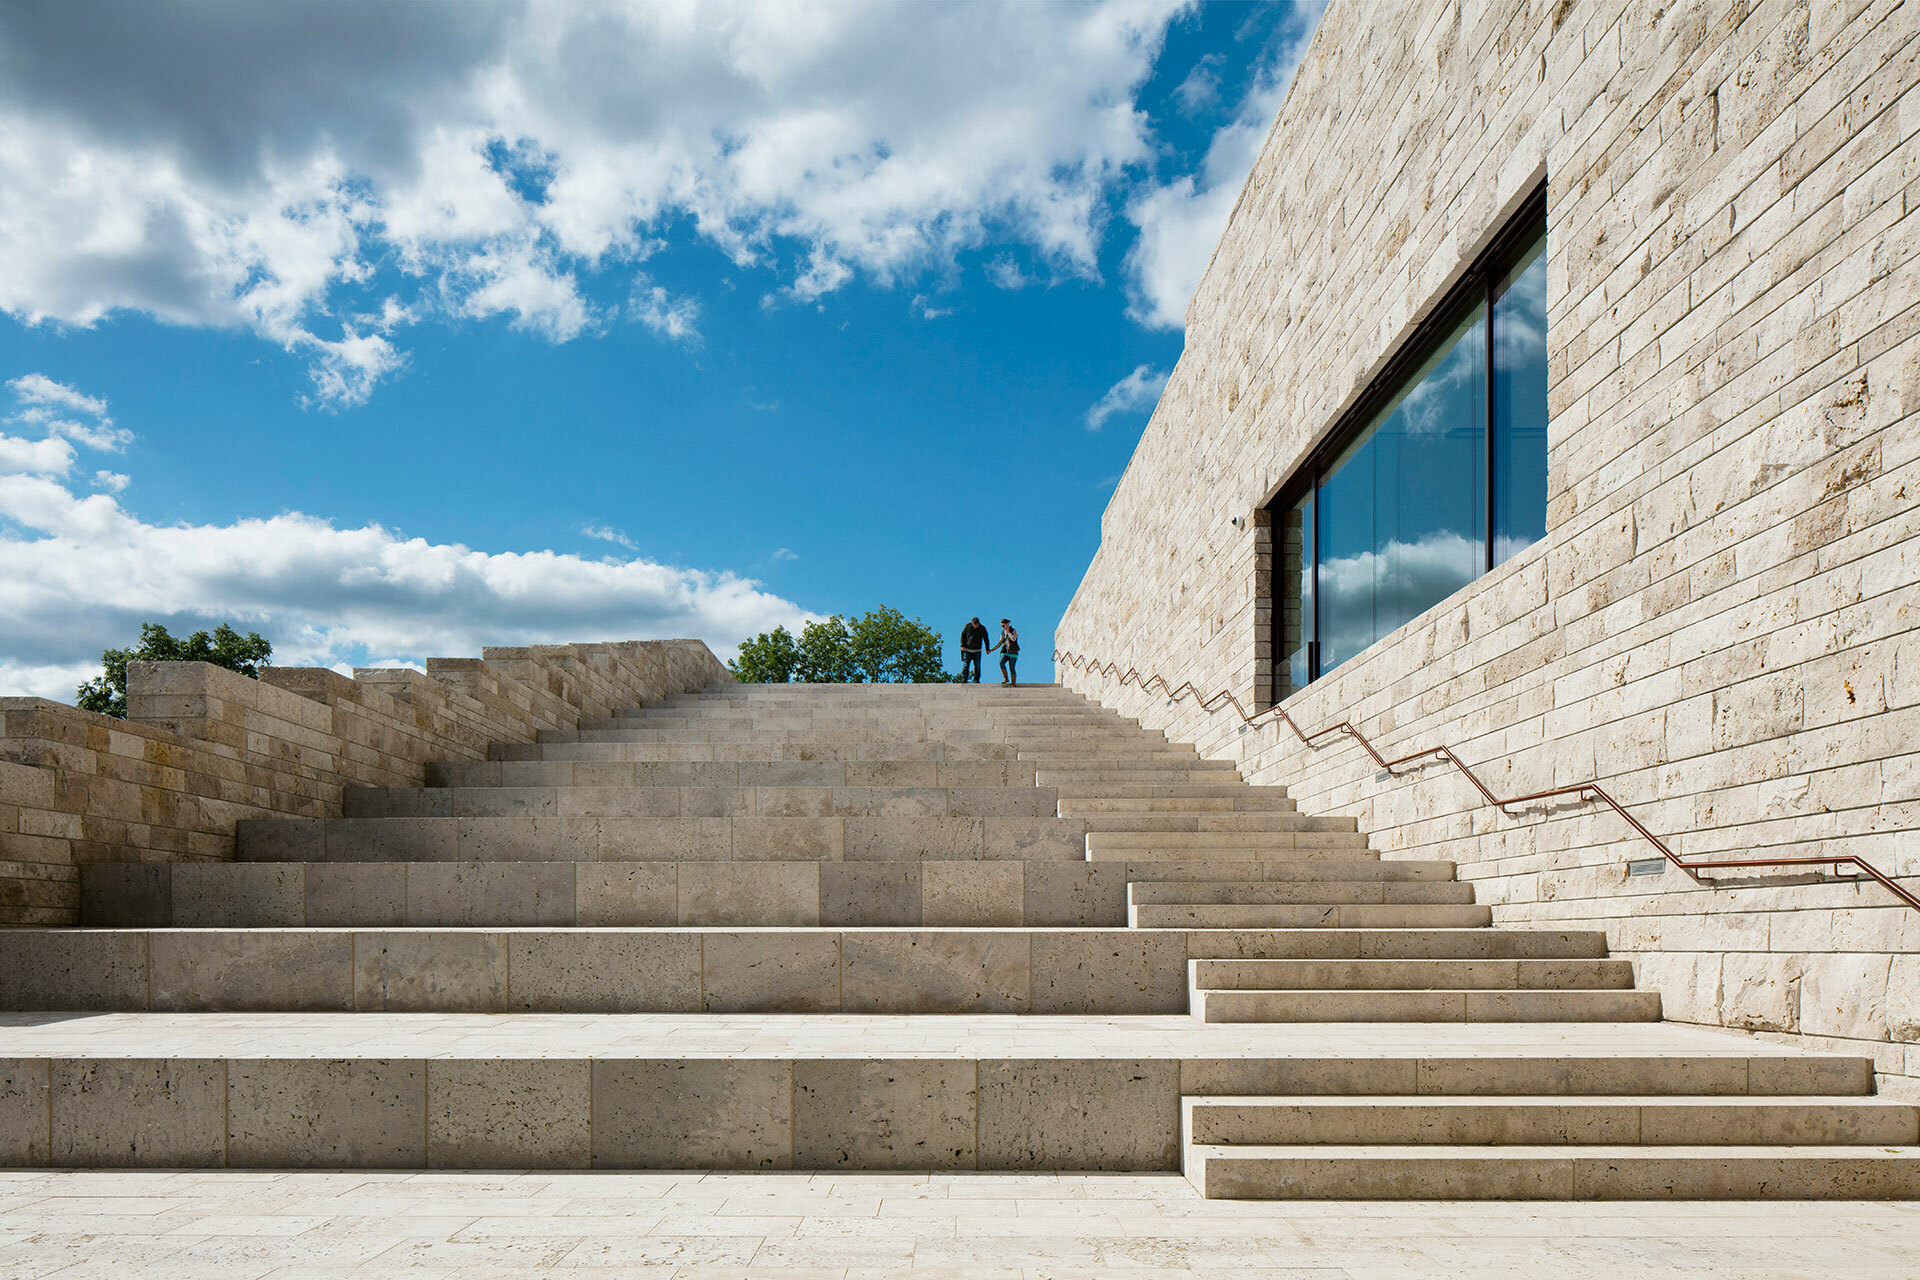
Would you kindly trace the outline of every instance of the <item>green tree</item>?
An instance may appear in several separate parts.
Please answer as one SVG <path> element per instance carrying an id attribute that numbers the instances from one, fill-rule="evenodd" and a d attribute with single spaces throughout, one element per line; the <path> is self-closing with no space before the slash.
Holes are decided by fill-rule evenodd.
<path id="1" fill-rule="evenodd" d="M 797 641 L 781 626 L 744 642 L 731 670 L 742 681 L 781 683 L 792 681 L 818 683 L 891 682 L 938 683 L 952 679 L 941 666 L 941 635 L 917 619 L 906 619 L 899 610 L 883 605 L 856 618 L 837 615 L 804 625 Z"/>
<path id="2" fill-rule="evenodd" d="M 803 629 L 799 640 L 795 679 L 803 682 L 826 683 L 851 683 L 858 679 L 847 620 L 838 614 L 823 621 L 808 623 Z"/>
<path id="3" fill-rule="evenodd" d="M 76 703 L 80 708 L 119 718 L 127 717 L 127 666 L 130 661 L 205 661 L 255 679 L 271 653 L 271 644 L 257 633 L 242 635 L 223 622 L 211 632 L 198 631 L 183 639 L 172 636 L 162 624 L 142 624 L 140 643 L 132 649 L 108 649 L 102 652 L 103 674 L 78 686 Z"/>
<path id="4" fill-rule="evenodd" d="M 787 683 L 793 679 L 799 655 L 794 639 L 784 626 L 776 626 L 773 630 L 761 634 L 742 643 L 738 657 L 728 665 L 736 680 L 754 683 Z"/>
<path id="5" fill-rule="evenodd" d="M 921 683 L 946 682 L 948 678 L 942 667 L 942 636 L 916 618 L 909 620 L 898 610 L 882 604 L 855 621 L 850 628 L 850 646 L 854 665 L 860 679 L 871 682 L 898 682 Z"/>

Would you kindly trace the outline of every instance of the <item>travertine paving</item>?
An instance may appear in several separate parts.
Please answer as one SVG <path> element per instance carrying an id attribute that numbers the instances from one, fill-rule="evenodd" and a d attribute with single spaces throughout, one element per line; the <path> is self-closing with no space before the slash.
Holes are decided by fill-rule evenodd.
<path id="1" fill-rule="evenodd" d="M 465 1015 L 246 1013 L 205 1014 L 0 1014 L 0 1057 L 185 1058 L 304 1058 L 352 1056 L 425 1059 L 466 1057 L 575 1058 L 669 1054 L 675 1057 L 948 1058 L 974 1053 L 995 1058 L 1434 1058 L 1459 1055 L 1773 1058 L 1797 1064 L 1824 1062 L 1797 1049 L 1723 1031 L 1660 1023 L 1415 1024 L 1411 1023 L 1209 1024 L 1182 1015 L 1093 1017 L 1026 1015 L 778 1015 L 563 1014 Z"/>
<path id="2" fill-rule="evenodd" d="M 965 1277 L 971 1280 L 1169 1280 L 1190 1277 L 1597 1277 L 1910 1277 L 1920 1271 L 1920 1205 L 1830 1202 L 1813 1214 L 1781 1213 L 1779 1205 L 1641 1203 L 1530 1205 L 1447 1202 L 1254 1203 L 1204 1200 L 1178 1175 L 934 1174 L 0 1172 L 0 1273 L 10 1278 L 125 1276 L 202 1280 L 366 1276 L 473 1278 L 594 1274 L 696 1280 L 758 1276 L 847 1280 Z"/>
<path id="3" fill-rule="evenodd" d="M 1447 860 L 1382 860 L 1353 820 L 1300 816 L 1289 797 L 1056 688 L 724 686 L 489 748 L 489 760 L 429 769 L 428 787 L 349 789 L 341 818 L 242 822 L 235 862 L 88 864 L 81 928 L 0 933 L 0 1162 L 48 1168 L 1182 1173 L 1206 1197 L 1250 1200 L 1920 1198 L 1920 1106 L 1872 1096 L 1870 1059 L 1810 1054 L 1660 1022 L 1660 1004 L 1593 931 L 1499 930 Z"/>

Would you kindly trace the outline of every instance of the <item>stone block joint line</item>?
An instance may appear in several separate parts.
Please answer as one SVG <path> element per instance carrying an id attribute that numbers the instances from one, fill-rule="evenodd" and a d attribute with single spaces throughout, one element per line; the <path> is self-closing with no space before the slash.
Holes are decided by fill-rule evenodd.
<path id="1" fill-rule="evenodd" d="M 1506 811 L 1511 806 L 1567 796 L 1605 804 L 1671 864 L 1702 884 L 1701 871 L 1765 868 L 1850 865 L 1876 882 L 1910 908 L 1920 912 L 1920 900 L 1866 860 L 1851 854 L 1686 861 L 1641 823 L 1624 805 L 1595 783 L 1577 784 L 1503 798 L 1495 795 L 1465 762 L 1444 744 L 1392 758 L 1384 757 L 1350 719 L 1307 732 L 1280 704 L 1250 715 L 1233 692 L 1224 688 L 1206 696 L 1189 680 L 1176 687 L 1157 672 L 1144 676 L 1131 665 L 1123 672 L 1114 661 L 1101 662 L 1069 651 L 1054 650 L 1054 660 L 1086 673 L 1117 679 L 1122 689 L 1131 683 L 1150 693 L 1156 684 L 1175 703 L 1191 695 L 1209 715 L 1223 704 L 1230 704 L 1245 725 L 1253 726 L 1271 718 L 1285 723 L 1303 745 L 1317 750 L 1329 737 L 1352 737 L 1381 769 L 1390 773 L 1402 766 L 1428 758 L 1444 759 L 1454 765 L 1483 797 L 1487 805 Z"/>

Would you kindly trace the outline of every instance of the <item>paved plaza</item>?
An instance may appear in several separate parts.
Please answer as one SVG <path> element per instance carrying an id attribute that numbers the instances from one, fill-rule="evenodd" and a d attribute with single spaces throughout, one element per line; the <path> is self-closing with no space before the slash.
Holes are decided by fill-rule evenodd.
<path id="1" fill-rule="evenodd" d="M 1446 1202 L 1252 1202 L 1203 1200 L 1179 1175 L 211 1172 L 0 1172 L 0 1274 L 10 1278 L 175 1277 L 186 1280 L 355 1276 L 462 1277 L 596 1274 L 651 1277 L 1014 1278 L 1335 1277 L 1781 1277 L 1911 1277 L 1920 1273 L 1920 1204 L 1838 1202 L 1806 1207 L 1756 1203 L 1513 1204 Z"/>

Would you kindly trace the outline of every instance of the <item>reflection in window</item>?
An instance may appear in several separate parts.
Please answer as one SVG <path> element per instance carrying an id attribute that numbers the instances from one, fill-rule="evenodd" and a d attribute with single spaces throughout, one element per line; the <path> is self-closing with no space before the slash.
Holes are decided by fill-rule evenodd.
<path id="1" fill-rule="evenodd" d="M 1275 662 L 1279 688 L 1275 698 L 1283 698 L 1311 680 L 1310 626 L 1315 606 L 1314 575 L 1316 566 L 1314 500 L 1311 489 L 1296 502 L 1283 509 L 1274 522 L 1279 608 L 1277 620 L 1279 642 Z"/>
<path id="2" fill-rule="evenodd" d="M 1537 193 L 1509 232 L 1435 313 L 1435 321 L 1409 345 L 1408 358 L 1363 399 L 1352 422 L 1285 487 L 1273 515 L 1276 562 L 1274 697 L 1284 698 L 1456 592 L 1545 533 L 1547 388 L 1545 306 L 1545 200 Z"/>
<path id="3" fill-rule="evenodd" d="M 1547 454 L 1546 266 L 1543 240 L 1537 240 L 1496 284 L 1493 295 L 1494 339 L 1493 394 L 1494 564 L 1498 564 L 1545 535 Z"/>
<path id="4" fill-rule="evenodd" d="M 1334 460 L 1320 483 L 1318 594 L 1321 668 L 1331 669 L 1467 584 L 1484 569 L 1485 551 L 1486 312 L 1476 307 L 1376 416 L 1356 442 Z"/>

